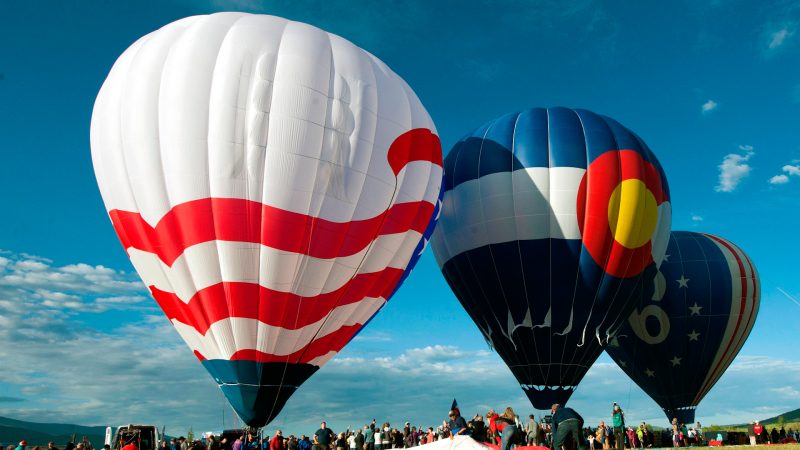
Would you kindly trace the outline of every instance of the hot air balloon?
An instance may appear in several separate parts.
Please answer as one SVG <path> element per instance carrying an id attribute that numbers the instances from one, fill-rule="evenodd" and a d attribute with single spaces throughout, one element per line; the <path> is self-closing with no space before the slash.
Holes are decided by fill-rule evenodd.
<path id="1" fill-rule="evenodd" d="M 657 159 L 640 138 L 614 120 L 588 111 L 562 108 L 539 108 L 506 115 L 487 123 L 458 141 L 445 159 L 445 184 L 441 216 L 431 241 L 436 259 L 450 287 L 489 343 L 505 361 L 536 409 L 549 409 L 552 403 L 565 403 L 608 340 L 637 303 L 645 280 L 653 277 L 666 248 L 671 218 L 667 181 Z"/>
<path id="2" fill-rule="evenodd" d="M 664 261 L 655 277 L 650 281 L 647 293 L 607 348 L 607 352 L 630 377 L 637 384 L 661 406 L 669 419 L 677 418 L 680 423 L 693 423 L 696 407 L 732 362 L 746 340 L 755 322 L 760 300 L 760 283 L 755 266 L 742 250 L 727 240 L 708 234 L 679 231 L 672 232 Z"/>
<path id="3" fill-rule="evenodd" d="M 251 427 L 261 427 L 272 420 L 299 386 L 344 347 L 389 298 L 417 260 L 433 228 L 442 180 L 442 154 L 435 127 L 416 95 L 403 80 L 378 59 L 344 39 L 306 24 L 271 16 L 223 13 L 181 19 L 139 39 L 119 57 L 98 94 L 91 124 L 92 157 L 98 184 L 111 221 L 132 263 L 175 328 L 222 389 L 239 416 Z"/>

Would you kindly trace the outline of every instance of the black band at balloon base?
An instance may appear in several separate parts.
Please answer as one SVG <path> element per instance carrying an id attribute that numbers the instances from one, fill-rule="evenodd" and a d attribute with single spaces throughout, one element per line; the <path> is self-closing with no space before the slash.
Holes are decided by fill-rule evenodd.
<path id="1" fill-rule="evenodd" d="M 574 386 L 557 387 L 541 386 L 527 386 L 523 385 L 522 388 L 528 397 L 533 407 L 538 410 L 550 410 L 553 404 L 565 405 L 573 393 L 575 388 Z"/>
<path id="2" fill-rule="evenodd" d="M 254 361 L 234 360 L 205 360 L 203 364 L 220 386 L 221 390 L 244 423 L 253 428 L 262 428 L 273 420 L 280 412 L 297 388 L 320 368 L 311 364 L 262 363 Z"/>
<path id="3" fill-rule="evenodd" d="M 695 414 L 696 406 L 688 406 L 690 407 L 668 408 L 662 408 L 668 418 L 670 422 L 676 417 L 678 424 L 685 424 L 689 425 L 694 423 L 695 419 Z"/>

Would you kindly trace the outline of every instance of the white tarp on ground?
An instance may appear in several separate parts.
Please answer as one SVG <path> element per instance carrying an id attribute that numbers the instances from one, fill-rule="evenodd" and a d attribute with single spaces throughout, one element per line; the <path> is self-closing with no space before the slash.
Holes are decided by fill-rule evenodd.
<path id="1" fill-rule="evenodd" d="M 435 450 L 487 450 L 491 448 L 480 443 L 468 436 L 455 436 L 452 440 L 448 438 L 442 439 L 431 443 L 416 447 L 414 449 Z"/>

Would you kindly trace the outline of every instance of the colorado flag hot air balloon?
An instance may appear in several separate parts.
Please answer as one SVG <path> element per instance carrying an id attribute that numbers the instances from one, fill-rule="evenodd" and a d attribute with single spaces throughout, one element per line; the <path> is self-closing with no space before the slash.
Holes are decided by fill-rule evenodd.
<path id="1" fill-rule="evenodd" d="M 338 352 L 385 303 L 418 258 L 433 227 L 442 179 L 440 143 L 429 115 L 408 85 L 377 58 L 342 38 L 308 25 L 271 16 L 226 13 L 184 18 L 137 40 L 116 62 L 96 99 L 91 128 L 92 157 L 99 187 L 114 228 L 138 273 L 183 339 L 221 387 L 233 407 L 248 425 L 259 428 L 274 419 L 296 388 Z"/>
<path id="2" fill-rule="evenodd" d="M 651 280 L 667 246 L 671 216 L 667 181 L 656 158 L 640 138 L 612 119 L 584 110 L 554 108 L 528 110 L 499 117 L 462 138 L 445 158 L 445 185 L 441 217 L 431 242 L 440 267 L 451 288 L 492 347 L 502 356 L 536 409 L 549 409 L 552 403 L 565 403 L 608 339 L 630 313 L 641 294 L 643 280 Z"/>
<path id="3" fill-rule="evenodd" d="M 648 284 L 647 293 L 607 348 L 607 352 L 630 377 L 663 408 L 669 420 L 676 418 L 682 423 L 694 423 L 695 408 L 729 366 L 745 342 L 755 322 L 760 300 L 760 284 L 757 271 L 751 260 L 739 247 L 724 239 L 708 234 L 678 231 L 671 233 L 666 259 L 657 274 Z"/>

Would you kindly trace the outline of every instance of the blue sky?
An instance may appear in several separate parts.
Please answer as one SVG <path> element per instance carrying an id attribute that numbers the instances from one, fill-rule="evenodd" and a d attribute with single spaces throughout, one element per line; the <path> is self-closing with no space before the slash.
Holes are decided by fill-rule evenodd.
<path id="1" fill-rule="evenodd" d="M 792 344 L 800 333 L 800 291 L 795 261 L 800 249 L 800 134 L 796 133 L 800 101 L 800 6 L 792 2 L 743 1 L 667 2 L 523 1 L 494 2 L 174 1 L 146 2 L 12 1 L 0 5 L 0 185 L 4 201 L 0 232 L 0 354 L 7 368 L 0 377 L 0 414 L 17 418 L 99 424 L 143 421 L 167 424 L 168 430 L 220 429 L 225 404 L 218 389 L 177 336 L 137 278 L 109 223 L 93 176 L 89 146 L 89 124 L 95 95 L 117 56 L 138 37 L 183 16 L 230 10 L 267 13 L 307 22 L 347 38 L 381 58 L 413 87 L 436 123 L 446 152 L 462 134 L 503 113 L 536 106 L 582 107 L 611 116 L 638 133 L 657 154 L 669 178 L 673 205 L 673 229 L 709 232 L 731 239 L 752 256 L 763 280 L 759 319 L 739 357 L 698 409 L 698 419 L 705 423 L 725 423 L 763 418 L 800 406 L 800 358 Z M 372 418 L 432 424 L 442 420 L 453 396 L 467 413 L 511 405 L 526 414 L 531 409 L 507 368 L 488 348 L 442 278 L 430 251 L 405 285 L 362 334 L 297 393 L 275 425 L 294 431 L 310 431 L 324 415 L 336 427 L 362 424 Z M 663 423 L 662 412 L 603 355 L 573 397 L 573 405 L 592 423 L 604 419 L 612 400 L 626 404 L 629 417 Z"/>

